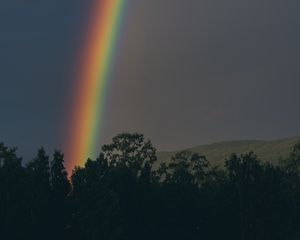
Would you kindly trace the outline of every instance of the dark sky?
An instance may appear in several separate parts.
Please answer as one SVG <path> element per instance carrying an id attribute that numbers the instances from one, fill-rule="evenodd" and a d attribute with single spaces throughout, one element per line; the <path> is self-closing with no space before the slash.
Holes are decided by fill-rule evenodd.
<path id="1" fill-rule="evenodd" d="M 300 66 L 300 2 L 296 0 L 162 0 L 129 0 L 128 8 L 113 78 L 110 84 L 102 142 L 106 142 L 117 133 L 125 131 L 138 131 L 150 138 L 158 149 L 175 149 L 218 141 L 238 139 L 268 139 L 288 137 L 300 135 L 299 123 L 300 119 Z M 66 120 L 76 65 L 84 37 L 90 0 L 0 0 L 0 100 L 1 104 L 0 127 L 0 140 L 11 146 L 18 146 L 21 154 L 28 158 L 35 154 L 38 147 L 43 145 L 49 150 L 64 147 Z"/>

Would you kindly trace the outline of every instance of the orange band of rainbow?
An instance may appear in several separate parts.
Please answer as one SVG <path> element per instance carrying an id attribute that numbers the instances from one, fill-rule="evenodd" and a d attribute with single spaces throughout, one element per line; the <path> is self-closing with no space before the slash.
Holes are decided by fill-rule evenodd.
<path id="1" fill-rule="evenodd" d="M 101 131 L 101 127 L 103 119 L 106 92 L 111 73 L 120 30 L 123 16 L 125 9 L 126 0 L 95 0 L 93 8 L 92 18 L 89 26 L 87 43 L 85 47 L 79 72 L 74 92 L 74 99 L 72 103 L 72 116 L 70 130 L 68 136 L 66 154 L 66 163 L 69 174 L 75 165 L 83 165 L 86 159 L 94 155 Z"/>

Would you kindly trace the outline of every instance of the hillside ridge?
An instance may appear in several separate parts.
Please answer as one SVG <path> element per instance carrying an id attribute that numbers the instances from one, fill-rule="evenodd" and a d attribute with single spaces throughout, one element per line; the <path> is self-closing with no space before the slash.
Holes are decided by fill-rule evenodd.
<path id="1" fill-rule="evenodd" d="M 264 162 L 271 162 L 276 164 L 279 159 L 284 159 L 288 157 L 293 147 L 296 143 L 300 141 L 300 137 L 294 137 L 290 138 L 287 138 L 271 140 L 242 140 L 224 141 L 212 143 L 211 144 L 201 145 L 189 148 L 183 149 L 189 151 L 193 152 L 198 153 L 207 157 L 209 161 L 213 163 L 218 165 L 224 163 L 224 160 L 229 157 L 232 153 L 241 154 L 246 153 L 252 151 L 256 153 L 260 159 Z M 177 151 L 159 151 L 157 154 L 159 162 L 162 161 L 167 161 L 177 152 L 179 152 L 183 150 Z"/>

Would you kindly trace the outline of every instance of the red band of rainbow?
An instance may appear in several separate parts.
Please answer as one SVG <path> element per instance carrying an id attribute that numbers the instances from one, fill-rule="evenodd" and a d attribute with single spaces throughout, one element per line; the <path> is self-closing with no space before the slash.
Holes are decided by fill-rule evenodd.
<path id="1" fill-rule="evenodd" d="M 102 125 L 107 87 L 113 66 L 113 62 L 121 28 L 122 21 L 125 10 L 126 0 L 95 0 L 92 12 L 92 18 L 89 26 L 87 43 L 84 49 L 82 60 L 74 92 L 74 98 L 72 102 L 71 124 L 67 142 L 66 157 L 66 164 L 69 174 L 75 165 L 83 165 L 86 159 L 94 155 L 101 131 L 101 125 Z"/>

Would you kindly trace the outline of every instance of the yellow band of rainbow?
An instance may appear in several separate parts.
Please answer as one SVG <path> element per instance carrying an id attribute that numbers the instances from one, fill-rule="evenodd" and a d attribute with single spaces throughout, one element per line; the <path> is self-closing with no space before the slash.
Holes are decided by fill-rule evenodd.
<path id="1" fill-rule="evenodd" d="M 86 46 L 84 47 L 82 59 L 74 92 L 74 98 L 72 102 L 72 114 L 70 130 L 68 134 L 66 154 L 66 164 L 69 174 L 75 165 L 83 165 L 86 159 L 94 155 L 96 150 L 101 130 L 105 105 L 106 93 L 113 65 L 114 58 L 121 29 L 122 21 L 125 10 L 126 0 L 95 0 L 92 11 L 87 38 Z"/>

